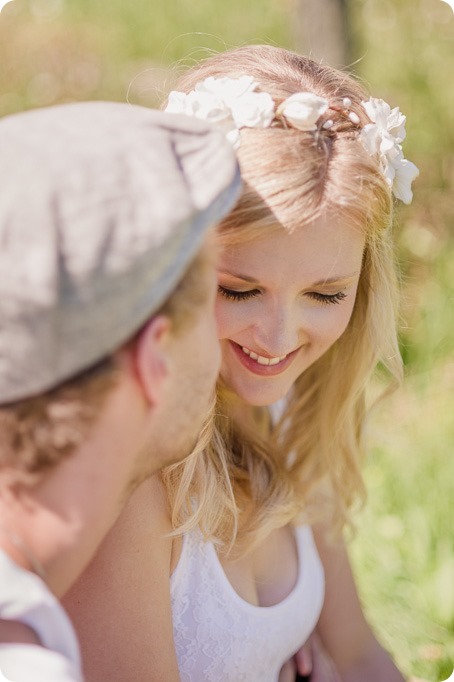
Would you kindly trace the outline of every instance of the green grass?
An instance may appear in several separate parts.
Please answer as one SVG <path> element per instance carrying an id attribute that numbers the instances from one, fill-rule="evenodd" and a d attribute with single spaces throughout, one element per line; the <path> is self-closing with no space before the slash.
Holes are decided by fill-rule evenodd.
<path id="1" fill-rule="evenodd" d="M 351 553 L 362 597 L 371 621 L 380 637 L 405 672 L 435 682 L 446 679 L 452 673 L 454 657 L 454 548 L 452 504 L 454 497 L 454 459 L 451 452 L 454 439 L 453 401 L 454 385 L 454 363 L 446 362 L 428 375 L 415 376 L 408 379 L 405 386 L 377 410 L 370 424 L 371 454 L 365 471 L 370 500 L 359 521 L 358 535 L 352 543 Z"/>

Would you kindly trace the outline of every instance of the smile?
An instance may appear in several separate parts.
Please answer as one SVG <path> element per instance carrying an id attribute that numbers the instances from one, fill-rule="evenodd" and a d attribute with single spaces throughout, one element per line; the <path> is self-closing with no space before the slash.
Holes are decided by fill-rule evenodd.
<path id="1" fill-rule="evenodd" d="M 238 344 L 236 342 L 230 341 L 229 343 L 232 350 L 242 365 L 250 372 L 256 375 L 266 377 L 272 377 L 280 374 L 286 371 L 299 354 L 300 348 L 282 356 L 270 357 L 265 357 L 258 354 L 248 348 Z"/>
<path id="2" fill-rule="evenodd" d="M 265 366 L 272 365 L 276 365 L 286 358 L 287 355 L 280 356 L 272 358 L 268 358 L 259 355 L 245 347 L 241 347 L 243 352 L 253 360 L 259 364 Z"/>

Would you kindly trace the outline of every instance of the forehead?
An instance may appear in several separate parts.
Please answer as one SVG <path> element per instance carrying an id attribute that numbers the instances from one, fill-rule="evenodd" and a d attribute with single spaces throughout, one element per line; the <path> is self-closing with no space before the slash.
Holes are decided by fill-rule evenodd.
<path id="1" fill-rule="evenodd" d="M 296 276 L 313 281 L 334 276 L 346 276 L 360 270 L 365 241 L 363 233 L 347 224 L 328 217 L 302 226 L 290 233 L 283 228 L 278 226 L 268 231 L 265 235 L 258 232 L 256 237 L 248 238 L 230 245 L 224 239 L 219 251 L 219 269 L 235 274 L 241 274 L 261 279 L 268 278 L 286 282 L 291 278 Z"/>

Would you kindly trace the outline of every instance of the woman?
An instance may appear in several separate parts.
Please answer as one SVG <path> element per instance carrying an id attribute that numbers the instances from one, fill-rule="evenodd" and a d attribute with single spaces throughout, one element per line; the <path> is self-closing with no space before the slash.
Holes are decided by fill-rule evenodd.
<path id="1" fill-rule="evenodd" d="M 363 616 L 344 547 L 333 535 L 348 523 L 353 504 L 365 496 L 360 469 L 366 383 L 378 362 L 382 362 L 396 380 L 402 375 L 395 328 L 396 293 L 391 230 L 392 193 L 408 202 L 417 168 L 402 157 L 405 118 L 380 100 L 369 99 L 360 86 L 347 75 L 276 47 L 252 46 L 217 55 L 189 71 L 169 99 L 168 110 L 210 119 L 224 130 L 237 149 L 245 187 L 240 203 L 220 227 L 219 292 L 216 311 L 223 357 L 215 424 L 211 440 L 201 456 L 191 455 L 183 465 L 172 467 L 138 491 L 82 581 L 68 596 L 67 606 L 79 629 L 89 680 L 211 680 L 221 682 L 294 680 L 297 670 L 305 674 L 302 647 L 315 627 L 338 672 L 314 673 L 313 680 L 341 679 L 345 682 L 402 681 L 402 677 L 374 637 Z"/>

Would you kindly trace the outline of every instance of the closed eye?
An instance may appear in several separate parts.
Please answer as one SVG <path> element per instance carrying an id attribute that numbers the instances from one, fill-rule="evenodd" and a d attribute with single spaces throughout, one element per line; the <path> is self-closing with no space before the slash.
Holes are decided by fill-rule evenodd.
<path id="1" fill-rule="evenodd" d="M 337 304 L 347 297 L 347 293 L 340 291 L 334 294 L 322 294 L 318 292 L 309 292 L 308 296 L 324 304 Z"/>
<path id="2" fill-rule="evenodd" d="M 218 292 L 223 296 L 229 300 L 239 301 L 243 301 L 254 297 L 260 294 L 259 290 L 255 289 L 247 291 L 237 291 L 226 288 L 218 284 Z"/>

